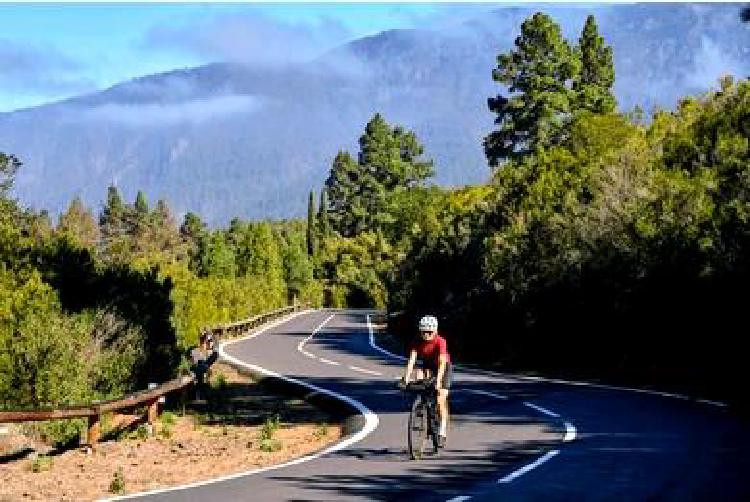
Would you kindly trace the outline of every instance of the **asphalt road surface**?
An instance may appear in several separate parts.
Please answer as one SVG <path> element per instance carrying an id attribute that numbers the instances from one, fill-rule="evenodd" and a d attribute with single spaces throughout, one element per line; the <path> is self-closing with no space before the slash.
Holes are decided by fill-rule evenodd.
<path id="1" fill-rule="evenodd" d="M 406 450 L 406 425 L 409 399 L 395 388 L 395 379 L 403 373 L 403 362 L 372 346 L 367 311 L 306 311 L 253 337 L 224 347 L 227 356 L 347 397 L 368 413 L 364 430 L 348 439 L 340 448 L 291 465 L 183 488 L 138 496 L 139 500 L 167 501 L 384 500 L 414 501 L 563 500 L 750 500 L 750 426 L 725 409 L 704 403 L 633 392 L 526 380 L 463 369 L 457 370 L 451 396 L 452 419 L 447 446 L 437 457 L 411 461 Z"/>

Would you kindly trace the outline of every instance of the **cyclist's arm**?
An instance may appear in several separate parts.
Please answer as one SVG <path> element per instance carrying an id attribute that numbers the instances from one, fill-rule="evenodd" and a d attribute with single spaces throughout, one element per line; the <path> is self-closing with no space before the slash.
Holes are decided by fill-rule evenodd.
<path id="1" fill-rule="evenodd" d="M 444 374 L 446 370 L 447 364 L 447 356 L 444 354 L 440 354 L 439 359 L 439 364 L 437 373 L 436 378 L 436 387 L 440 389 L 442 383 Z"/>
<path id="2" fill-rule="evenodd" d="M 410 377 L 416 363 L 417 355 L 416 350 L 411 349 L 404 377 L 404 383 L 410 383 Z"/>

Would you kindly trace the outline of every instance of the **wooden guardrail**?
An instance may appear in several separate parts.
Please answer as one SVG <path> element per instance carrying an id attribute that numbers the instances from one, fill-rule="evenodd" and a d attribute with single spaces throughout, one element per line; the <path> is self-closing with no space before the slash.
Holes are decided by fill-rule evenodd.
<path id="1" fill-rule="evenodd" d="M 56 420 L 78 418 L 88 418 L 88 425 L 86 443 L 93 449 L 100 438 L 101 432 L 101 416 L 106 413 L 117 412 L 142 407 L 147 407 L 146 420 L 152 426 L 158 418 L 159 412 L 159 402 L 162 397 L 172 392 L 186 388 L 195 382 L 193 374 L 176 378 L 150 389 L 136 392 L 122 398 L 93 403 L 89 405 L 75 406 L 51 409 L 0 411 L 0 423 Z M 248 319 L 218 326 L 210 329 L 213 334 L 220 338 L 238 336 L 260 325 L 287 314 L 295 312 L 307 307 L 307 305 L 292 305 L 252 317 Z M 134 417 L 129 417 L 132 424 Z"/>
<path id="2" fill-rule="evenodd" d="M 247 319 L 221 325 L 209 329 L 218 339 L 239 336 L 256 327 L 277 318 L 309 307 L 309 304 L 295 304 L 251 317 Z"/>

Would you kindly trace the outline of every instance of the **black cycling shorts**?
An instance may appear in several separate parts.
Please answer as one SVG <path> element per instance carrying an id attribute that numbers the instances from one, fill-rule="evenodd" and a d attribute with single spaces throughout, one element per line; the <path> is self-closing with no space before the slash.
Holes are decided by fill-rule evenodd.
<path id="1" fill-rule="evenodd" d="M 440 386 L 444 389 L 450 389 L 453 379 L 453 370 L 452 363 L 448 362 L 446 365 L 445 371 L 443 375 L 442 385 Z M 432 375 L 437 375 L 437 369 L 433 367 L 429 366 L 424 366 L 423 364 L 423 368 L 430 371 Z"/>

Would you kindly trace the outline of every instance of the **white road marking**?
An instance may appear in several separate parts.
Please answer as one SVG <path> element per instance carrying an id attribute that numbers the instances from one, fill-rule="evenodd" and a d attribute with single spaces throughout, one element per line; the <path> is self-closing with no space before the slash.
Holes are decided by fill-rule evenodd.
<path id="1" fill-rule="evenodd" d="M 448 502 L 463 502 L 470 499 L 472 498 L 469 496 L 457 496 L 445 501 Z"/>
<path id="2" fill-rule="evenodd" d="M 560 453 L 560 450 L 553 450 L 548 452 L 544 455 L 535 461 L 521 468 L 498 480 L 497 483 L 501 484 L 505 484 L 509 483 L 537 467 L 541 465 Z"/>
<path id="3" fill-rule="evenodd" d="M 371 410 L 361 403 L 349 397 L 317 386 L 303 381 L 281 375 L 261 367 L 246 363 L 225 353 L 224 348 L 229 345 L 255 337 L 271 328 L 288 321 L 297 316 L 311 311 L 299 312 L 279 321 L 267 325 L 251 335 L 219 344 L 218 350 L 221 357 L 237 364 L 271 377 L 275 377 L 310 389 L 316 392 L 326 394 L 349 404 L 356 408 L 365 417 L 365 425 L 360 431 L 342 441 L 331 446 L 319 452 L 292 460 L 284 463 L 233 474 L 212 479 L 178 486 L 109 498 L 104 500 L 112 501 L 128 499 L 168 492 L 185 490 L 215 483 L 283 468 L 316 459 L 322 456 L 348 447 L 360 441 L 376 429 L 379 423 L 378 417 Z M 333 317 L 333 314 L 321 324 L 317 329 L 319 329 Z"/>
<path id="4" fill-rule="evenodd" d="M 395 358 L 401 360 L 407 360 L 407 358 L 390 352 L 380 347 L 375 343 L 374 336 L 374 330 L 371 322 L 371 318 L 370 313 L 366 315 L 369 334 L 369 343 L 372 348 L 390 357 Z"/>
<path id="5" fill-rule="evenodd" d="M 335 361 L 330 360 L 320 357 L 318 357 L 318 360 L 323 363 L 331 365 L 336 365 L 336 366 L 340 365 L 340 363 Z"/>
<path id="6" fill-rule="evenodd" d="M 571 423 L 566 421 L 564 423 L 566 430 L 566 432 L 563 438 L 563 442 L 568 442 L 573 441 L 576 437 L 576 435 L 577 431 L 575 426 Z"/>
<path id="7" fill-rule="evenodd" d="M 725 402 L 696 398 L 680 394 L 652 390 L 593 383 L 591 382 L 573 381 L 561 379 L 508 374 L 487 370 L 479 369 L 468 367 L 463 367 L 462 369 L 479 374 L 523 380 L 544 382 L 609 390 L 623 391 L 653 395 L 691 401 L 695 402 L 724 408 L 728 406 Z M 380 347 L 375 343 L 373 333 L 371 329 L 370 334 L 370 344 L 373 349 L 392 357 L 405 360 L 406 358 L 392 353 Z M 368 325 L 369 323 L 369 314 L 368 316 Z M 456 365 L 457 368 L 461 366 Z"/>
<path id="8" fill-rule="evenodd" d="M 524 405 L 550 417 L 558 418 L 561 416 L 560 415 L 547 409 L 529 402 L 523 402 Z"/>
<path id="9" fill-rule="evenodd" d="M 530 464 L 527 465 L 498 480 L 501 484 L 508 483 L 514 480 L 546 462 L 559 453 L 559 450 L 552 450 Z M 372 326 L 370 315 L 368 313 L 367 320 L 369 335 L 369 343 L 372 348 L 390 357 L 402 360 L 406 360 L 406 358 L 392 353 L 378 346 L 374 338 L 374 330 Z M 560 418 L 560 415 L 547 409 L 529 402 L 523 402 L 524 405 L 551 417 Z M 563 441 L 572 441 L 576 436 L 576 429 L 571 422 L 564 422 L 566 432 Z M 465 389 L 465 391 L 488 396 L 504 400 L 508 400 L 507 396 L 500 395 L 485 391 L 472 389 Z M 455 502 L 469 499 L 469 496 L 461 496 L 450 500 Z M 506 376 L 493 372 L 484 372 L 493 376 Z M 455 368 L 461 368 L 457 364 Z"/>
<path id="10" fill-rule="evenodd" d="M 382 373 L 375 371 L 362 368 L 355 366 L 351 365 L 347 367 L 352 370 L 364 373 L 378 376 L 382 376 Z"/>
<path id="11" fill-rule="evenodd" d="M 468 389 L 462 389 L 458 391 L 468 392 L 472 393 L 486 396 L 501 400 L 508 400 L 508 396 L 498 394 L 482 390 Z"/>

